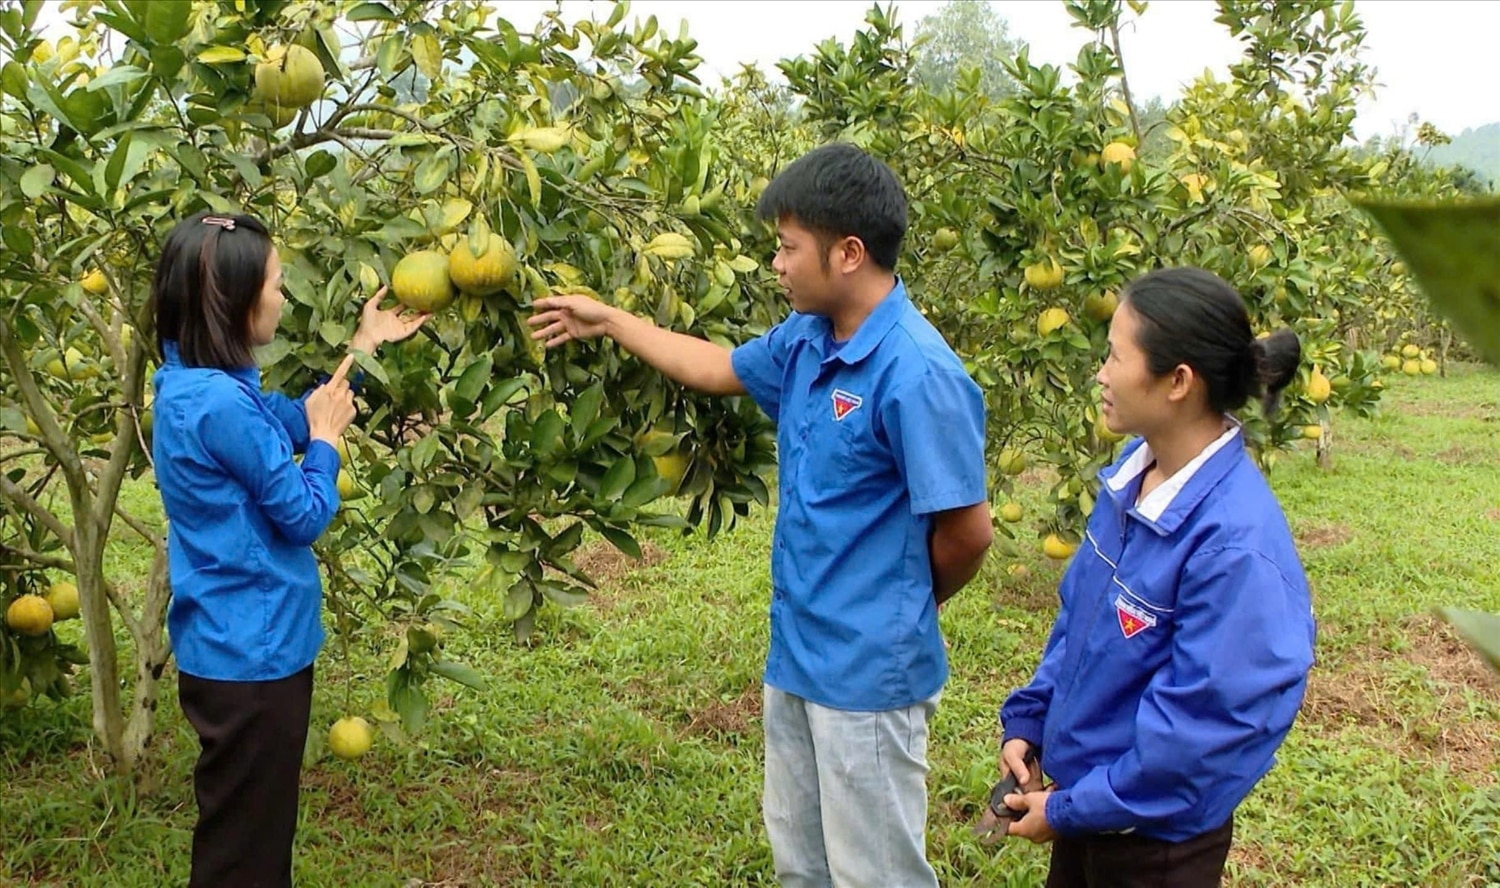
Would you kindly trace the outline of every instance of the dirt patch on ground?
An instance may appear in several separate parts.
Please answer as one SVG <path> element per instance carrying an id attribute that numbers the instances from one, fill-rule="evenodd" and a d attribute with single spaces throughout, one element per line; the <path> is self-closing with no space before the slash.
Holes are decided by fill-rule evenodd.
<path id="1" fill-rule="evenodd" d="M 1462 446 L 1454 445 L 1436 454 L 1434 459 L 1446 465 L 1453 466 L 1479 465 L 1486 463 L 1486 456 L 1482 453 Z"/>
<path id="2" fill-rule="evenodd" d="M 573 561 L 578 568 L 595 581 L 597 588 L 590 593 L 590 604 L 600 609 L 609 609 L 620 601 L 623 579 L 633 573 L 650 568 L 667 560 L 669 556 L 665 551 L 649 542 L 641 543 L 642 558 L 633 559 L 606 541 L 598 540 L 581 546 L 573 555 Z"/>
<path id="3" fill-rule="evenodd" d="M 754 731 L 754 722 L 760 718 L 762 711 L 762 686 L 757 682 L 746 686 L 739 695 L 729 700 L 717 700 L 689 712 L 688 721 L 682 732 L 688 735 L 708 737 L 716 740 L 735 739 L 751 735 Z"/>
<path id="4" fill-rule="evenodd" d="M 1436 416 L 1487 421 L 1500 421 L 1500 405 L 1486 402 L 1476 403 L 1467 403 L 1438 397 L 1402 402 L 1399 409 L 1401 413 L 1414 416 Z"/>
<path id="5" fill-rule="evenodd" d="M 1373 742 L 1443 764 L 1484 784 L 1495 781 L 1495 763 L 1500 760 L 1500 734 L 1490 722 L 1472 717 L 1465 690 L 1500 705 L 1500 683 L 1448 625 L 1425 615 L 1405 620 L 1399 629 L 1411 647 L 1398 654 L 1373 645 L 1362 646 L 1344 657 L 1341 668 L 1314 668 L 1301 716 L 1309 723 L 1338 729 L 1354 726 L 1373 729 L 1364 733 Z M 1416 686 L 1402 663 L 1422 667 L 1427 678 Z"/>
<path id="6" fill-rule="evenodd" d="M 1295 534 L 1297 543 L 1300 548 L 1309 549 L 1324 548 L 1344 544 L 1352 538 L 1352 532 L 1347 525 L 1335 523 L 1320 523 L 1301 528 Z"/>
<path id="7" fill-rule="evenodd" d="M 632 572 L 650 567 L 665 561 L 668 557 L 665 551 L 648 541 L 641 546 L 642 556 L 639 560 L 632 558 L 606 541 L 594 541 L 582 546 L 574 553 L 573 560 L 576 566 L 602 586 L 615 583 L 622 577 Z"/>
<path id="8" fill-rule="evenodd" d="M 1494 508 L 1487 510 L 1485 514 L 1486 518 L 1492 521 L 1500 521 L 1500 508 Z"/>

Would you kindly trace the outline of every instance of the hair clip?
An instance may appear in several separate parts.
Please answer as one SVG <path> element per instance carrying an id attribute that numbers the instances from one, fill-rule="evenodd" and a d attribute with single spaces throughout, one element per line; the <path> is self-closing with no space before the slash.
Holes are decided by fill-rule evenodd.
<path id="1" fill-rule="evenodd" d="M 235 220 L 231 218 L 216 216 L 207 216 L 202 219 L 204 224 L 217 225 L 221 226 L 225 231 L 234 231 L 236 225 Z"/>

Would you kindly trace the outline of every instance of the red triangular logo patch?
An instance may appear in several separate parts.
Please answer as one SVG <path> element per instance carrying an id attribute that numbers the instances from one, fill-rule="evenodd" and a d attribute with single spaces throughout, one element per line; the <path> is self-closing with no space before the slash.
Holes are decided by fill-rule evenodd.
<path id="1" fill-rule="evenodd" d="M 833 412 L 836 421 L 841 421 L 850 413 L 862 406 L 862 397 L 839 389 L 832 392 Z"/>
<path id="2" fill-rule="evenodd" d="M 1148 628 L 1156 626 L 1157 621 L 1156 617 L 1128 602 L 1120 595 L 1115 602 L 1118 622 L 1123 635 L 1128 639 L 1133 637 Z"/>

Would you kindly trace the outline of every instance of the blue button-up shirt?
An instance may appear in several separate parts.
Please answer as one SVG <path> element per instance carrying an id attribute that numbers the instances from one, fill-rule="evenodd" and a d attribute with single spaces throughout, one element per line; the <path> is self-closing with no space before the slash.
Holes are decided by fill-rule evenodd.
<path id="1" fill-rule="evenodd" d="M 848 341 L 835 342 L 828 318 L 795 313 L 763 336 L 734 350 L 732 360 L 736 375 L 752 397 L 778 425 L 779 501 L 772 560 L 771 640 L 765 673 L 765 683 L 830 708 L 877 712 L 908 706 L 933 696 L 945 683 L 948 668 L 934 602 L 929 540 L 933 514 L 986 501 L 983 394 L 937 330 L 912 305 L 900 280 Z"/>
<path id="2" fill-rule="evenodd" d="M 157 483 L 169 523 L 169 571 L 173 594 L 167 624 L 180 669 L 193 676 L 224 681 L 263 681 L 289 677 L 312 663 L 323 642 L 320 575 L 311 545 L 329 524 L 341 502 L 335 485 L 341 462 L 335 448 L 324 441 L 310 441 L 304 404 L 276 393 L 262 394 L 259 369 L 253 367 L 230 371 L 183 366 L 174 343 L 167 343 L 164 364 L 154 376 L 153 456 Z M 306 451 L 300 466 L 293 453 Z"/>

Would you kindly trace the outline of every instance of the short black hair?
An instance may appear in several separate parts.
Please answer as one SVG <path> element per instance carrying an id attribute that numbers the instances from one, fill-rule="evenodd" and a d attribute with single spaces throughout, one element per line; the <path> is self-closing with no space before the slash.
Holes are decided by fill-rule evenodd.
<path id="1" fill-rule="evenodd" d="M 159 354 L 165 360 L 165 341 L 175 341 L 185 366 L 233 369 L 255 365 L 249 318 L 264 288 L 267 265 L 273 245 L 267 228 L 256 218 L 243 214 L 198 213 L 179 222 L 167 236 L 155 273 L 151 297 Z"/>
<path id="2" fill-rule="evenodd" d="M 1295 376 L 1301 356 L 1300 342 L 1290 329 L 1281 329 L 1264 339 L 1255 339 L 1244 300 L 1232 286 L 1216 275 L 1201 268 L 1183 267 L 1157 270 L 1137 278 L 1126 286 L 1121 296 L 1141 320 L 1136 342 L 1146 354 L 1149 371 L 1160 378 L 1184 363 L 1206 382 L 1209 407 L 1216 412 L 1232 412 L 1243 406 L 1251 396 L 1265 390 L 1263 406 L 1268 415 L 1276 410 L 1278 394 Z"/>
<path id="3" fill-rule="evenodd" d="M 860 239 L 875 265 L 893 272 L 908 225 L 908 203 L 903 187 L 888 166 L 852 144 L 836 143 L 815 149 L 788 165 L 764 190 L 755 209 L 761 222 L 789 216 L 831 245 L 834 239 L 852 236 Z"/>

